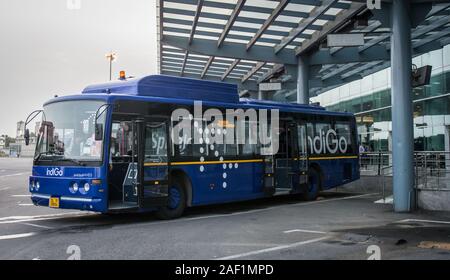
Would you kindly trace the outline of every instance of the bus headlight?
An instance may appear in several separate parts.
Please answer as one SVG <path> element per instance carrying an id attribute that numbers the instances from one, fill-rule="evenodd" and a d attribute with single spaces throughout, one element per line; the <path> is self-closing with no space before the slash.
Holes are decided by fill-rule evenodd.
<path id="1" fill-rule="evenodd" d="M 38 180 L 35 185 L 36 192 L 37 190 L 38 192 L 40 188 L 40 184 Z"/>
<path id="2" fill-rule="evenodd" d="M 30 191 L 34 191 L 35 185 L 35 184 L 34 180 L 31 180 L 29 185 Z"/>
<path id="3" fill-rule="evenodd" d="M 76 183 L 74 183 L 69 187 L 69 191 L 73 194 L 75 194 L 78 190 L 79 188 L 78 183 L 74 182 Z"/>
<path id="4" fill-rule="evenodd" d="M 81 194 L 85 194 L 89 192 L 90 188 L 90 184 L 89 183 L 85 183 L 81 189 L 80 187 L 80 192 Z"/>

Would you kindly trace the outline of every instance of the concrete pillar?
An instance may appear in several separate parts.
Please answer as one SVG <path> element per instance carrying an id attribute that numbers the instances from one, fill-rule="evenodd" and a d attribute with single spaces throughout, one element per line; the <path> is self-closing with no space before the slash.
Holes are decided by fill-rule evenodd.
<path id="1" fill-rule="evenodd" d="M 410 212 L 414 207 L 414 189 L 413 146 L 414 141 L 413 128 L 411 73 L 412 61 L 411 38 L 410 0 L 393 0 L 391 20 L 392 24 L 391 46 L 392 90 L 392 127 L 393 171 L 394 209 L 397 212 Z"/>
<path id="2" fill-rule="evenodd" d="M 297 103 L 302 104 L 309 104 L 309 65 L 308 58 L 304 56 L 299 56 L 298 59 L 297 83 Z"/>

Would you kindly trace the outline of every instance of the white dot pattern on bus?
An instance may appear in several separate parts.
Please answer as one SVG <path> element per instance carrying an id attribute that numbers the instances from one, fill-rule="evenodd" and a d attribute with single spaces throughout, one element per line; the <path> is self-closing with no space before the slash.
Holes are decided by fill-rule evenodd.
<path id="1" fill-rule="evenodd" d="M 203 154 L 200 157 L 200 162 L 205 163 L 205 156 L 207 156 L 208 146 L 211 151 L 214 151 L 214 156 L 219 159 L 220 162 L 224 162 L 223 156 L 221 156 L 219 151 L 214 149 L 216 148 L 214 144 L 215 142 L 210 143 L 211 139 L 205 136 L 210 133 L 212 137 L 214 133 L 218 135 L 222 134 L 227 134 L 227 130 L 218 128 L 217 129 L 213 127 L 209 129 L 207 128 L 203 129 L 196 120 L 194 126 L 201 136 L 200 135 L 199 142 L 201 144 L 206 144 L 206 150 L 204 147 L 200 147 L 199 150 L 200 154 Z M 228 174 L 225 170 L 229 169 L 231 171 L 234 167 L 234 169 L 238 169 L 239 165 L 238 163 L 223 163 L 222 167 L 224 171 L 222 174 L 223 181 L 222 186 L 225 190 L 228 186 L 228 181 L 227 183 Z M 206 167 L 202 164 L 199 168 L 200 172 L 204 172 Z"/>

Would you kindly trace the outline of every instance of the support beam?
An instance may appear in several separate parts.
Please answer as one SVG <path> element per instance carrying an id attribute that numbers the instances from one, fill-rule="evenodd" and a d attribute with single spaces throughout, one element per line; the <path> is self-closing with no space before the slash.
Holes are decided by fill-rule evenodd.
<path id="1" fill-rule="evenodd" d="M 209 58 L 204 68 L 200 77 L 202 79 L 203 79 L 212 63 L 213 62 L 215 57 L 213 56 L 209 57 Z"/>
<path id="2" fill-rule="evenodd" d="M 281 71 L 283 71 L 284 67 L 285 66 L 281 64 L 277 64 L 273 66 L 272 69 L 269 70 L 265 73 L 259 78 L 258 83 L 264 82 L 265 80 L 270 79 L 270 77 L 277 73 Z"/>
<path id="3" fill-rule="evenodd" d="M 305 56 L 299 56 L 298 59 L 298 64 L 297 85 L 297 103 L 302 104 L 309 104 L 309 67 L 308 58 Z"/>
<path id="4" fill-rule="evenodd" d="M 290 43 L 300 34 L 304 31 L 323 14 L 336 2 L 339 0 L 324 0 L 321 6 L 314 8 L 309 17 L 301 21 L 298 27 L 291 31 L 289 35 L 283 38 L 280 43 L 276 46 L 275 47 L 275 53 L 277 53 L 284 48 Z"/>
<path id="5" fill-rule="evenodd" d="M 311 48 L 315 46 L 327 36 L 327 34 L 331 33 L 335 30 L 341 26 L 348 20 L 357 14 L 361 11 L 366 7 L 366 3 L 357 3 L 352 1 L 350 8 L 348 10 L 344 10 L 339 13 L 334 21 L 329 22 L 324 25 L 322 30 L 313 34 L 311 39 L 306 41 L 299 47 L 294 51 L 297 56 L 307 51 Z"/>
<path id="6" fill-rule="evenodd" d="M 203 5 L 204 0 L 198 0 L 198 2 L 195 14 L 192 25 L 189 38 L 189 44 L 191 44 L 195 33 L 198 21 Z"/>
<path id="7" fill-rule="evenodd" d="M 222 82 L 233 70 L 239 63 L 240 61 L 240 59 L 235 59 L 233 62 L 225 72 L 222 76 L 221 78 Z"/>
<path id="8" fill-rule="evenodd" d="M 267 19 L 262 26 L 248 43 L 246 47 L 248 51 L 256 42 L 267 29 L 273 22 L 289 3 L 289 0 L 281 0 L 281 1 L 278 5 L 273 11 L 271 15 Z"/>
<path id="9" fill-rule="evenodd" d="M 180 73 L 180 76 L 183 76 L 184 74 L 185 69 L 187 60 L 189 55 L 189 51 L 186 51 L 185 54 L 182 65 Z"/>
<path id="10" fill-rule="evenodd" d="M 250 78 L 263 67 L 266 63 L 264 62 L 258 62 L 247 74 L 246 73 L 242 79 L 242 82 L 244 82 L 248 80 Z"/>
<path id="11" fill-rule="evenodd" d="M 247 0 L 239 0 L 236 5 L 235 8 L 229 18 L 227 24 L 226 24 L 224 29 L 217 43 L 217 47 L 220 48 L 222 45 L 225 39 L 232 27 L 240 12 L 246 1 Z"/>
<path id="12" fill-rule="evenodd" d="M 192 53 L 200 54 L 208 56 L 245 59 L 245 60 L 262 61 L 283 64 L 297 64 L 297 59 L 294 54 L 294 50 L 284 50 L 275 55 L 272 47 L 260 46 L 256 45 L 246 52 L 246 46 L 242 44 L 230 42 L 224 42 L 221 48 L 217 48 L 216 42 L 205 39 L 195 39 L 190 46 L 188 43 L 188 38 L 169 35 L 164 35 L 162 43 L 168 45 L 182 49 L 188 50 Z"/>
<path id="13" fill-rule="evenodd" d="M 392 102 L 392 131 L 393 139 L 392 143 L 393 161 L 393 180 L 394 208 L 395 212 L 410 212 L 414 207 L 414 179 L 413 156 L 413 145 L 414 141 L 413 130 L 413 122 L 411 76 L 412 60 L 411 39 L 410 0 L 393 0 L 392 9 L 392 33 L 391 42 L 392 92 L 391 96 Z"/>
<path id="14" fill-rule="evenodd" d="M 315 52 L 310 55 L 310 64 L 313 65 L 340 64 L 355 62 L 370 62 L 376 60 L 389 60 L 390 56 L 389 52 L 384 45 L 378 45 L 380 46 L 375 46 L 363 52 L 360 51 L 359 47 L 346 47 L 334 54 L 330 54 L 329 49 L 323 49 Z"/>

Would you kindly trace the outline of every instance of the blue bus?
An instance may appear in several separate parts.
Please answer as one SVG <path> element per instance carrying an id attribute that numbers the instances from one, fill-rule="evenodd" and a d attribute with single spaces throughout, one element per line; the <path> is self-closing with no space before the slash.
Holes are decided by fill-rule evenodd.
<path id="1" fill-rule="evenodd" d="M 70 96 L 56 97 L 44 104 L 43 109 L 32 113 L 28 119 L 34 119 L 37 115 L 42 114 L 29 188 L 32 202 L 36 205 L 54 208 L 75 209 L 104 213 L 130 211 L 155 211 L 160 219 L 178 218 L 187 207 L 249 200 L 283 194 L 294 194 L 305 200 L 315 200 L 320 192 L 359 179 L 359 160 L 355 117 L 348 113 L 329 112 L 318 106 L 245 99 L 239 97 L 237 86 L 232 84 L 160 75 L 146 77 L 89 86 L 80 94 Z M 277 141 L 277 149 L 264 149 L 263 141 L 225 142 L 191 141 L 195 134 L 215 129 L 214 134 L 238 134 L 237 127 L 228 118 L 220 120 L 205 117 L 204 113 L 211 109 L 224 116 L 227 112 L 271 112 L 267 126 L 271 127 L 276 111 L 277 119 L 275 134 Z M 192 127 L 183 141 L 179 130 L 174 132 L 177 125 L 186 120 Z M 254 127 L 260 134 L 264 126 L 250 118 L 244 117 L 245 128 Z M 186 118 L 174 118 L 174 111 L 190 112 Z M 195 108 L 201 100 L 201 109 Z"/>

